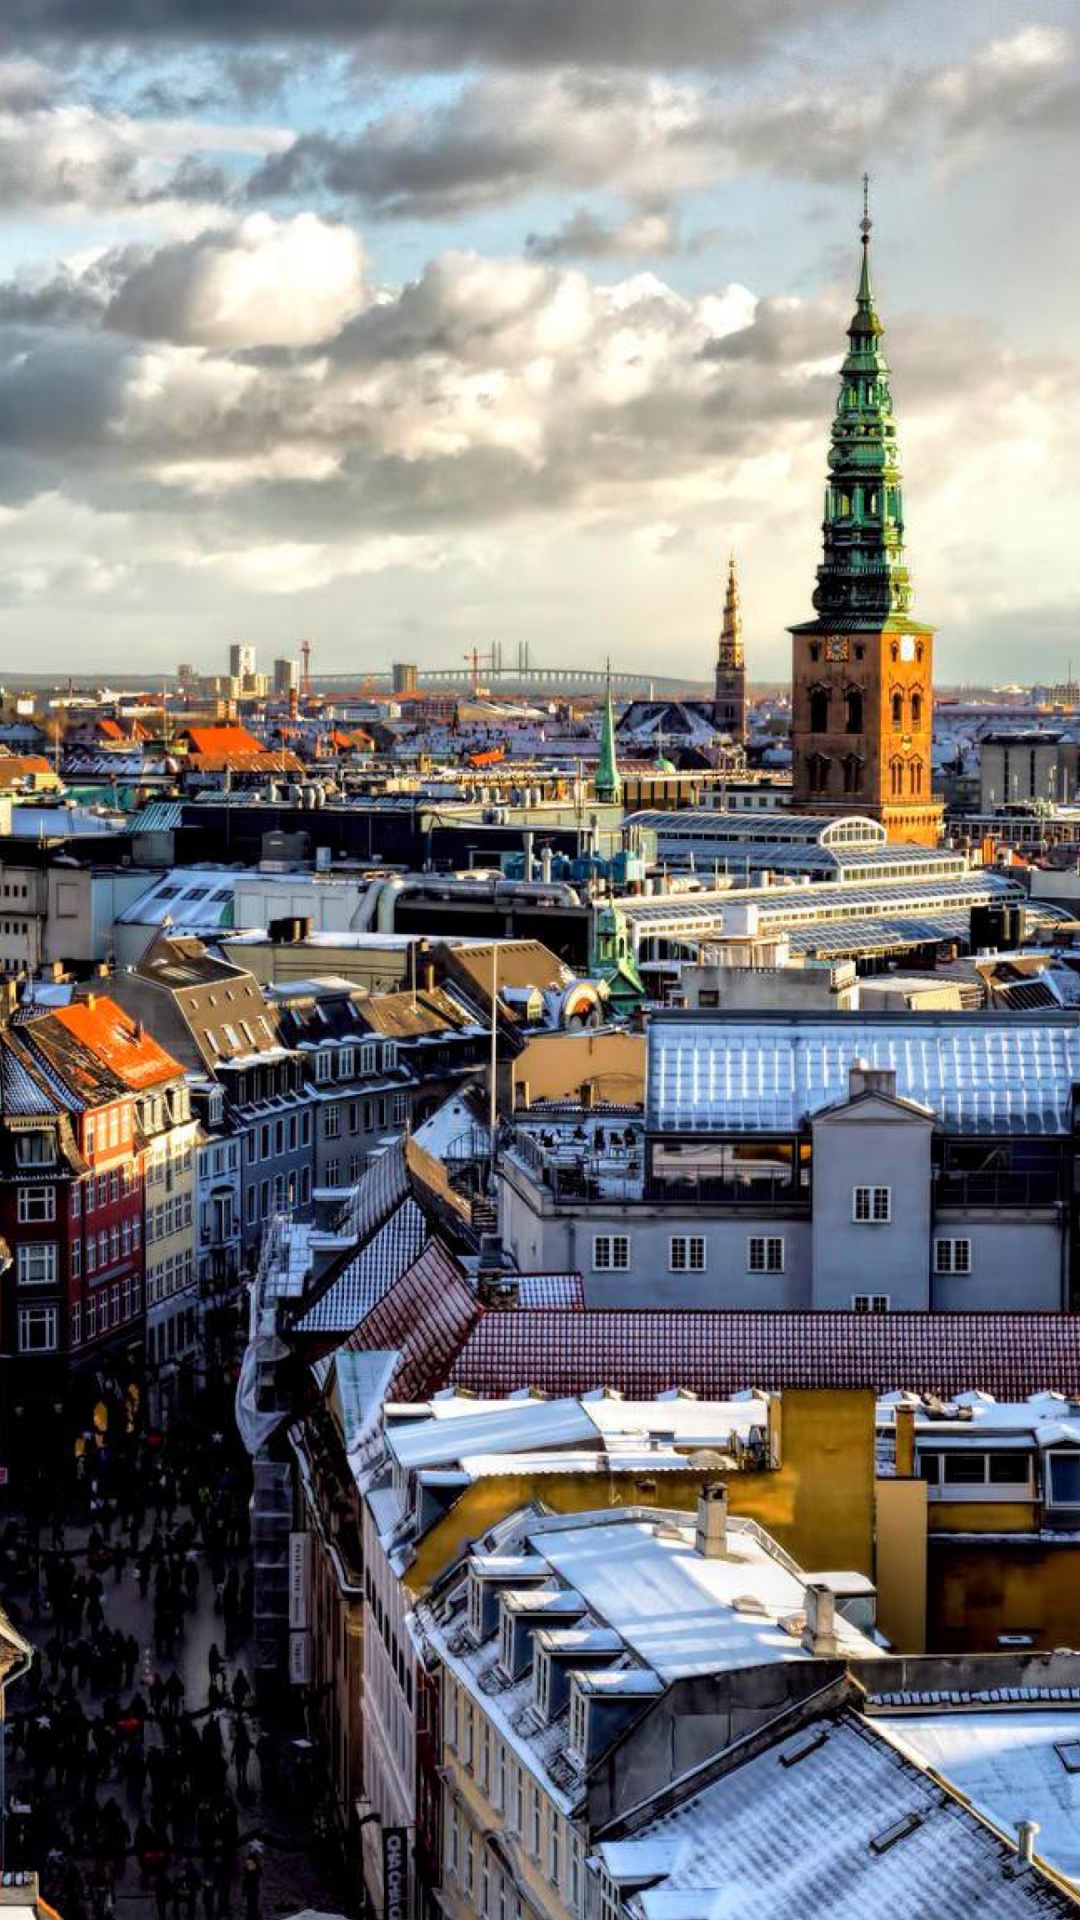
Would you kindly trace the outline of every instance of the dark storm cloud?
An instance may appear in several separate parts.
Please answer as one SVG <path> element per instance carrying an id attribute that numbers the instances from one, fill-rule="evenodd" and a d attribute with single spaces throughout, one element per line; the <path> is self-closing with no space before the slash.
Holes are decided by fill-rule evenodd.
<path id="1" fill-rule="evenodd" d="M 458 66 L 494 63 L 537 66 L 563 61 L 664 67 L 743 61 L 759 53 L 773 37 L 797 32 L 807 20 L 801 0 L 308 0 L 301 6 L 294 0 L 5 0 L 1 25 L 11 40 L 44 39 L 160 41 L 176 38 L 238 42 L 323 38 L 355 46 L 401 64 Z M 887 0 L 834 0 L 816 13 L 874 17 L 889 11 Z"/>

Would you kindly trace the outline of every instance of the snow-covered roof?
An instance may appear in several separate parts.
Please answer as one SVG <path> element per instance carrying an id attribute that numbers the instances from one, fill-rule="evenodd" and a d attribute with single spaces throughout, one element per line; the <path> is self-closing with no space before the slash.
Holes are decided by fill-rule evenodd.
<path id="1" fill-rule="evenodd" d="M 937 1714 L 875 1718 L 875 1726 L 901 1750 L 942 1775 L 997 1825 L 1013 1832 L 1021 1820 L 1036 1820 L 1040 1829 L 1036 1843 L 1037 1855 L 1080 1888 L 1080 1715 L 1076 1712 L 1027 1711 L 983 1712 L 947 1711 Z"/>
<path id="2" fill-rule="evenodd" d="M 727 1558 L 706 1558 L 695 1550 L 693 1525 L 679 1525 L 675 1515 L 670 1524 L 615 1518 L 588 1526 L 544 1533 L 533 1542 L 560 1577 L 579 1593 L 601 1622 L 614 1628 L 638 1656 L 666 1681 L 723 1670 L 810 1658 L 799 1637 L 780 1624 L 803 1612 L 805 1580 L 757 1531 L 728 1524 Z M 837 1614 L 836 1631 L 842 1656 L 870 1658 L 880 1655 L 879 1646 Z"/>
<path id="3" fill-rule="evenodd" d="M 632 1912 L 647 1920 L 763 1920 L 806 1920 L 868 1920 L 868 1916 L 888 1916 L 888 1920 L 925 1920 L 925 1916 L 985 1915 L 994 1919 L 1072 1911 L 1071 1899 L 1032 1871 L 1016 1872 L 1015 1851 L 876 1730 L 851 1712 L 813 1724 L 730 1771 L 633 1839 L 597 1848 L 600 1862 L 628 1888 Z"/>

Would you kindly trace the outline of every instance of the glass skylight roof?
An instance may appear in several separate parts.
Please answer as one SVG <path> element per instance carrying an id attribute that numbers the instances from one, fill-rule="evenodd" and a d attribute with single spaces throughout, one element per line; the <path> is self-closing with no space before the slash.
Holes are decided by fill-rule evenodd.
<path id="1" fill-rule="evenodd" d="M 849 1068 L 858 1061 L 895 1070 L 897 1095 L 929 1108 L 951 1131 L 981 1134 L 1059 1134 L 1069 1130 L 1072 1084 L 1080 1079 L 1080 1028 L 1069 1014 L 1011 1015 L 998 1019 L 984 1015 L 903 1016 L 870 1022 L 851 1015 L 818 1019 L 703 1020 L 696 1017 L 654 1018 L 648 1030 L 647 1122 L 660 1131 L 795 1130 L 804 1118 L 847 1096 Z"/>

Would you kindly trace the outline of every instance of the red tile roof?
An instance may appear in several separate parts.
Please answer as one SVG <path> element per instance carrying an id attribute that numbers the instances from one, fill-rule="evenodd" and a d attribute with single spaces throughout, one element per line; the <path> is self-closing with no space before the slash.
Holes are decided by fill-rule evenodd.
<path id="1" fill-rule="evenodd" d="M 186 736 L 190 751 L 195 754 L 224 755 L 261 753 L 263 749 L 260 742 L 244 727 L 233 725 L 195 726 L 188 729 Z"/>
<path id="2" fill-rule="evenodd" d="M 841 1313 L 577 1310 L 550 1308 L 488 1312 L 477 1322 L 450 1370 L 447 1383 L 491 1398 L 529 1387 L 557 1396 L 573 1396 L 600 1386 L 614 1387 L 635 1400 L 681 1386 L 713 1399 L 752 1387 L 869 1387 L 880 1393 L 903 1389 L 948 1396 L 975 1388 L 1012 1401 L 1042 1390 L 1080 1391 L 1080 1313 L 891 1313 L 879 1316 Z"/>
<path id="3" fill-rule="evenodd" d="M 458 1262 L 438 1237 L 430 1238 L 418 1258 L 375 1305 L 343 1344 L 352 1351 L 383 1351 L 397 1348 L 401 1356 L 386 1397 L 401 1401 L 424 1400 L 446 1383 L 448 1369 L 482 1312 Z"/>
<path id="4" fill-rule="evenodd" d="M 64 1030 L 108 1069 L 123 1086 L 137 1092 L 182 1077 L 184 1068 L 111 999 L 95 995 L 91 1001 L 77 1001 L 56 1010 L 31 1029 L 33 1037 L 45 1039 L 51 1021 Z"/>

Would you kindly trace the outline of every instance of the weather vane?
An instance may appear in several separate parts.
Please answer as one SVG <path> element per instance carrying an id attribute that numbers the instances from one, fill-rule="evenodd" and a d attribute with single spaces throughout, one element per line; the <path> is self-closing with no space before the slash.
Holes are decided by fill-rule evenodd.
<path id="1" fill-rule="evenodd" d="M 868 172 L 864 172 L 863 179 L 863 216 L 859 226 L 864 245 L 868 245 L 873 223 L 869 211 L 869 193 L 870 177 Z"/>

